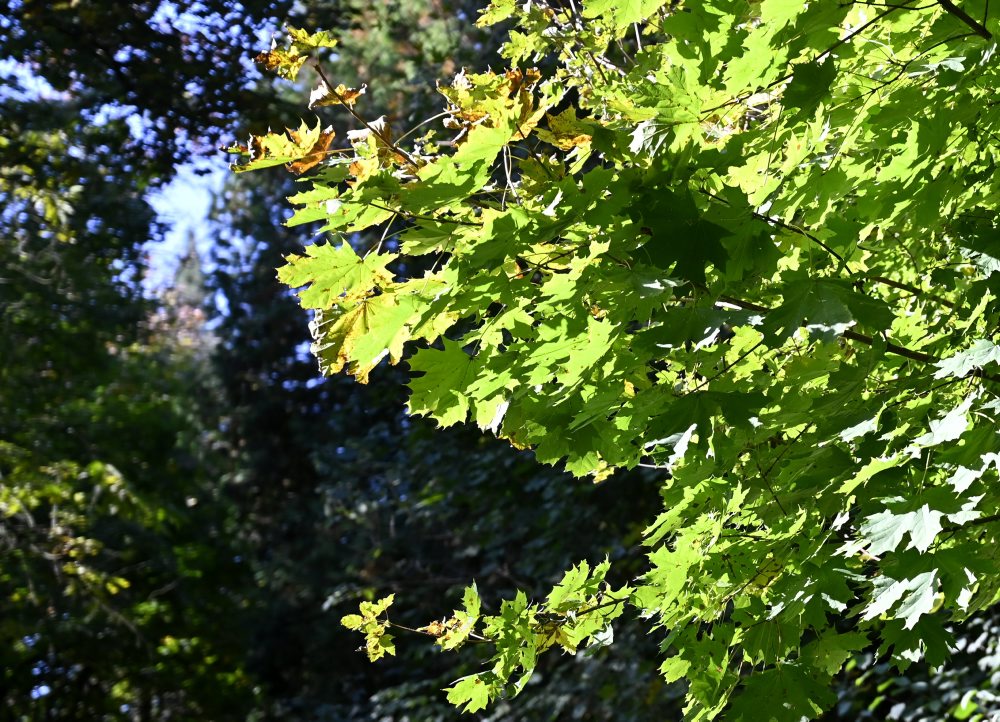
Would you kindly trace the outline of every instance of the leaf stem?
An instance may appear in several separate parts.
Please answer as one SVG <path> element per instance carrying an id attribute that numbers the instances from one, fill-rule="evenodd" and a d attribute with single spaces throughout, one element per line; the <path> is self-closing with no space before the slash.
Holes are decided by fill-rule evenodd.
<path id="1" fill-rule="evenodd" d="M 327 77 L 318 59 L 314 59 L 314 68 L 331 94 L 335 96 L 340 104 L 344 106 L 353 117 L 394 152 L 404 159 L 413 169 L 419 169 L 420 165 L 410 154 L 398 146 L 388 137 L 359 115 L 337 90 Z"/>
<path id="2" fill-rule="evenodd" d="M 940 304 L 949 308 L 955 308 L 956 304 L 948 300 L 914 286 L 896 281 L 882 276 L 869 276 L 864 279 L 870 281 L 913 293 L 914 295 L 926 297 Z"/>
<path id="3" fill-rule="evenodd" d="M 419 634 L 436 638 L 440 636 L 429 631 L 410 627 L 386 619 L 385 621 L 390 627 L 413 633 Z M 467 638 L 468 641 L 481 644 L 486 643 L 491 643 L 495 641 L 479 635 L 474 633 L 470 633 Z"/>
<path id="4" fill-rule="evenodd" d="M 417 214 L 401 209 L 396 209 L 379 204 L 373 201 L 368 201 L 367 204 L 383 210 L 401 214 L 413 220 L 424 220 L 468 226 L 477 227 L 481 227 L 483 224 L 468 221 L 434 216 L 428 216 Z"/>

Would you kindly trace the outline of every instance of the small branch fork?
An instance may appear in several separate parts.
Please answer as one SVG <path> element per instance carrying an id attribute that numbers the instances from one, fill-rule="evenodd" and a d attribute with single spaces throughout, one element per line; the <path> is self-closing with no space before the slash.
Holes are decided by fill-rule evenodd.
<path id="1" fill-rule="evenodd" d="M 927 9 L 935 5 L 914 6 L 915 0 L 904 0 L 898 4 L 869 2 L 863 3 L 875 7 L 885 8 L 885 10 L 852 31 L 834 43 L 828 48 L 810 60 L 814 63 L 822 60 L 842 46 L 850 42 L 870 27 L 876 24 L 888 15 L 901 10 L 918 10 Z M 993 40 L 993 35 L 984 25 L 986 18 L 981 22 L 976 20 L 950 0 L 936 0 L 937 5 L 972 29 L 973 33 L 987 40 Z M 738 96 L 726 102 L 705 111 L 706 116 L 722 108 L 742 102 L 753 93 L 749 93 L 744 96 Z M 769 90 L 791 79 L 794 72 L 790 72 L 772 82 L 766 86 L 765 90 Z"/>
<path id="2" fill-rule="evenodd" d="M 326 75 L 318 59 L 313 61 L 315 69 L 321 80 L 329 91 L 348 111 L 351 115 L 390 149 L 401 157 L 414 169 L 420 169 L 420 164 L 410 154 L 398 146 L 385 134 L 373 126 L 357 113 L 341 94 L 337 92 L 336 87 L 330 81 Z"/>
<path id="3" fill-rule="evenodd" d="M 937 2 L 945 11 L 954 16 L 970 27 L 975 33 L 987 40 L 992 40 L 993 36 L 987 28 L 949 0 L 937 0 Z"/>
<path id="4" fill-rule="evenodd" d="M 575 616 L 579 617 L 604 608 L 626 604 L 629 600 L 628 596 L 620 598 L 609 596 L 591 607 L 576 612 Z M 438 639 L 441 635 L 424 628 L 414 628 L 384 619 L 384 621 L 389 627 Z M 480 644 L 495 643 L 497 640 L 470 631 L 466 641 Z M 569 617 L 553 614 L 543 614 L 545 622 L 563 624 L 573 620 Z"/>

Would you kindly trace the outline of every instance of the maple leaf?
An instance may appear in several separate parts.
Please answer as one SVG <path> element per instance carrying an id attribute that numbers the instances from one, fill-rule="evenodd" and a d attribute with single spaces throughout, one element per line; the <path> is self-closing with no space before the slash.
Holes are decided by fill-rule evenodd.
<path id="1" fill-rule="evenodd" d="M 980 369 L 991 363 L 1000 362 L 1000 347 L 986 339 L 980 339 L 975 341 L 969 349 L 957 353 L 946 359 L 942 360 L 936 364 L 938 368 L 934 376 L 939 379 L 951 376 L 958 378 L 964 377 L 975 369 Z"/>
<path id="2" fill-rule="evenodd" d="M 346 305 L 368 296 L 374 288 L 384 286 L 392 282 L 392 274 L 385 268 L 395 257 L 390 254 L 371 254 L 361 259 L 347 242 L 338 245 L 316 244 L 307 247 L 305 256 L 293 254 L 286 256 L 286 265 L 278 269 L 278 279 L 292 288 L 306 287 L 298 292 L 301 307 L 309 309 L 329 309 L 335 304 Z"/>
<path id="3" fill-rule="evenodd" d="M 367 383 L 369 374 L 387 355 L 392 363 L 397 363 L 402 357 L 404 343 L 410 339 L 411 325 L 414 321 L 414 310 L 407 296 L 399 297 L 389 292 L 376 296 L 364 298 L 348 310 L 318 311 L 311 327 L 314 339 L 312 350 L 319 360 L 321 372 L 328 375 L 336 373 L 345 368 L 361 383 Z"/>
<path id="4" fill-rule="evenodd" d="M 465 589 L 463 597 L 463 609 L 454 611 L 453 616 L 443 624 L 438 644 L 445 650 L 455 649 L 463 645 L 473 631 L 480 617 L 481 603 L 476 585 L 474 584 Z"/>
<path id="5" fill-rule="evenodd" d="M 461 678 L 452 686 L 446 689 L 448 701 L 457 706 L 461 706 L 463 712 L 475 712 L 485 708 L 488 704 L 491 696 L 491 686 L 484 681 L 482 675 L 477 674 Z"/>
<path id="6" fill-rule="evenodd" d="M 602 17 L 610 22 L 616 29 L 623 29 L 646 18 L 652 14 L 660 7 L 665 4 L 667 0 L 586 0 L 583 13 L 584 17 L 591 18 Z"/>
<path id="7" fill-rule="evenodd" d="M 388 633 L 389 622 L 381 617 L 393 603 L 395 595 L 391 594 L 374 602 L 364 601 L 360 603 L 359 614 L 351 614 L 341 617 L 341 625 L 350 630 L 359 631 L 365 634 L 366 640 L 365 648 L 370 661 L 375 662 L 386 654 L 392 655 L 396 653 L 393 636 Z"/>
<path id="8" fill-rule="evenodd" d="M 465 392 L 475 379 L 480 363 L 463 351 L 461 344 L 444 338 L 443 350 L 431 349 L 420 349 L 409 362 L 411 369 L 423 375 L 411 377 L 410 385 L 411 393 L 409 408 L 411 413 L 433 415 L 443 427 L 466 420 L 470 404 Z"/>
<path id="9" fill-rule="evenodd" d="M 827 685 L 810 674 L 798 664 L 789 663 L 755 674 L 747 681 L 743 693 L 734 700 L 726 717 L 737 722 L 800 722 L 803 718 L 812 719 L 836 698 Z"/>
<path id="10" fill-rule="evenodd" d="M 903 512 L 884 511 L 868 517 L 858 530 L 862 538 L 870 542 L 867 552 L 875 557 L 895 550 L 906 534 L 912 537 L 908 548 L 915 548 L 921 552 L 927 551 L 942 528 L 941 519 L 946 515 L 925 504 L 913 511 Z"/>
<path id="11" fill-rule="evenodd" d="M 898 580 L 885 576 L 877 578 L 874 583 L 871 602 L 866 608 L 862 618 L 866 620 L 874 619 L 886 613 L 899 602 L 895 617 L 904 620 L 906 629 L 912 629 L 922 615 L 927 614 L 933 608 L 938 579 L 936 571 L 927 571 L 910 578 Z"/>
<path id="12" fill-rule="evenodd" d="M 273 41 L 270 50 L 261 52 L 254 57 L 254 62 L 264 66 L 269 71 L 277 73 L 279 76 L 293 81 L 308 58 L 306 55 L 302 55 L 295 49 L 279 49 Z"/>
<path id="13" fill-rule="evenodd" d="M 305 154 L 288 164 L 288 169 L 295 174 L 301 174 L 311 169 L 326 160 L 328 150 L 334 137 L 334 131 L 330 127 L 317 135 L 310 132 L 288 130 L 289 135 L 299 148 L 308 148 Z"/>
<path id="14" fill-rule="evenodd" d="M 520 137 L 525 138 L 545 110 L 534 112 L 534 105 L 531 90 L 540 78 L 538 71 L 513 69 L 503 74 L 492 73 L 467 74 L 463 71 L 456 76 L 450 86 L 440 87 L 438 91 L 450 101 L 453 116 L 468 123 L 497 128 L 515 124 L 520 131 Z"/>
<path id="15" fill-rule="evenodd" d="M 796 66 L 792 79 L 784 93 L 782 100 L 787 107 L 796 108 L 803 114 L 812 113 L 824 98 L 829 95 L 830 86 L 836 77 L 836 70 L 833 56 L 829 56 L 821 62 L 815 62 L 803 63 Z"/>
<path id="16" fill-rule="evenodd" d="M 338 43 L 337 39 L 327 31 L 319 31 L 314 33 L 310 33 L 303 29 L 290 26 L 286 26 L 286 30 L 293 45 L 301 51 L 307 50 L 311 50 L 325 47 L 330 48 L 336 47 Z"/>
<path id="17" fill-rule="evenodd" d="M 254 61 L 264 66 L 268 71 L 275 72 L 281 77 L 294 81 L 312 51 L 324 47 L 334 47 L 337 43 L 336 39 L 324 31 L 310 34 L 304 30 L 292 27 L 287 27 L 289 42 L 286 48 L 279 48 L 275 39 L 272 39 L 270 50 L 262 52 L 255 56 Z"/>
<path id="18" fill-rule="evenodd" d="M 556 115 L 546 114 L 549 129 L 538 129 L 536 133 L 538 137 L 562 150 L 570 150 L 579 146 L 585 146 L 591 144 L 593 129 L 589 123 L 580 121 L 577 117 L 575 109 L 571 107 Z"/>
<path id="19" fill-rule="evenodd" d="M 337 105 L 344 105 L 353 107 L 359 97 L 366 92 L 367 86 L 363 85 L 357 89 L 350 88 L 342 84 L 338 84 L 333 90 L 323 81 L 311 92 L 308 107 L 310 108 Z"/>
<path id="20" fill-rule="evenodd" d="M 868 646 L 870 642 L 865 634 L 857 632 L 848 633 L 830 633 L 810 643 L 802 648 L 801 657 L 806 663 L 821 670 L 831 677 L 839 673 L 845 663 L 857 652 Z"/>
<path id="21" fill-rule="evenodd" d="M 327 154 L 335 134 L 332 128 L 321 129 L 319 121 L 312 129 L 303 121 L 298 129 L 286 129 L 286 133 L 269 133 L 262 136 L 251 136 L 247 149 L 248 163 L 231 166 L 234 171 L 239 172 L 251 171 L 278 165 L 285 165 L 291 172 L 302 174 L 326 160 Z M 236 146 L 235 151 L 243 150 Z"/>
<path id="22" fill-rule="evenodd" d="M 818 338 L 828 341 L 835 339 L 859 322 L 878 329 L 885 329 L 891 322 L 893 317 L 887 306 L 881 302 L 858 293 L 846 282 L 810 278 L 791 280 L 784 284 L 782 291 L 784 300 L 781 306 L 768 313 L 764 324 L 765 332 L 775 340 L 789 338 L 801 326 Z"/>

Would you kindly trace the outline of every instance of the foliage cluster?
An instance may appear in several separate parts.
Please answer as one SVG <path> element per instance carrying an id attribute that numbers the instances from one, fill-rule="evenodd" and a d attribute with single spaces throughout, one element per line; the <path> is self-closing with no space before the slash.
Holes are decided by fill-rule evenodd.
<path id="1" fill-rule="evenodd" d="M 450 720 L 487 699 L 513 667 L 510 683 L 479 719 L 645 720 L 678 718 L 684 695 L 719 702 L 737 677 L 772 702 L 805 677 L 811 705 L 836 696 L 830 720 L 974 718 L 996 710 L 997 607 L 965 616 L 988 596 L 995 472 L 988 466 L 995 323 L 992 234 L 992 20 L 983 2 L 805 7 L 795 3 L 495 3 L 476 28 L 477 0 L 129 3 L 17 1 L 0 14 L 0 301 L 0 663 L 0 717 L 14 719 Z M 163 237 L 147 199 L 187 158 L 238 128 L 254 128 L 253 158 L 278 157 L 302 173 L 238 173 L 215 199 L 208 289 L 191 252 L 167 295 L 143 294 L 144 244 Z M 302 258 L 281 273 L 316 275 L 307 305 L 323 305 L 319 343 L 359 304 L 374 312 L 374 336 L 345 333 L 344 356 L 330 346 L 324 364 L 354 366 L 369 382 L 317 377 L 304 311 L 273 274 L 289 253 Z M 330 33 L 299 32 L 294 85 L 260 74 L 251 57 L 281 61 L 285 43 L 260 47 L 277 18 Z M 404 412 L 406 367 L 374 362 L 387 319 L 410 310 L 383 349 L 426 369 L 410 381 L 428 420 Z M 595 486 L 534 462 L 555 459 L 561 443 L 577 473 L 629 465 Z M 350 247 L 301 249 L 304 233 L 335 222 Z M 284 197 L 304 191 L 334 194 L 299 203 L 302 224 L 287 225 Z M 977 575 L 967 598 L 954 595 L 957 564 Z M 358 631 L 372 632 L 373 650 L 394 650 L 369 666 Z M 536 449 L 518 453 L 463 418 Z M 943 636 L 955 650 L 947 670 L 934 672 Z M 488 71 L 503 40 L 511 72 Z M 934 599 L 924 614 L 925 588 L 907 588 L 926 571 Z M 445 116 L 433 82 L 469 68 L 444 87 Z M 334 41 L 319 71 L 306 55 Z M 873 601 L 901 598 L 859 625 Z M 671 512 L 644 538 L 654 509 Z M 267 126 L 296 128 L 297 136 L 265 133 Z"/>
<path id="2" fill-rule="evenodd" d="M 607 564 L 574 566 L 542 602 L 519 594 L 485 615 L 473 586 L 453 618 L 422 628 L 448 650 L 473 637 L 493 650 L 487 667 L 454 683 L 448 699 L 469 712 L 523 690 L 545 650 L 600 646 L 627 607 L 663 634 L 661 671 L 668 681 L 686 679 L 688 719 L 812 718 L 833 705 L 832 679 L 856 653 L 872 644 L 901 671 L 917 660 L 943 663 L 951 638 L 946 625 L 992 607 L 1000 592 L 996 566 L 997 380 L 996 145 L 994 20 L 984 3 L 806 4 L 778 0 L 676 4 L 657 2 L 516 5 L 497 0 L 480 17 L 481 25 L 511 19 L 506 72 L 461 73 L 445 88 L 447 130 L 408 141 L 344 102 L 362 126 L 337 149 L 321 124 L 252 139 L 242 171 L 285 162 L 294 174 L 310 172 L 288 225 L 315 223 L 345 240 L 289 256 L 278 275 L 313 313 L 314 352 L 326 374 L 346 369 L 363 383 L 384 358 L 395 364 L 412 353 L 409 409 L 448 426 L 468 421 L 575 473 L 602 479 L 618 468 L 657 468 L 665 510 L 646 527 L 647 569 L 627 582 L 606 583 Z M 373 659 L 388 651 L 384 602 L 346 623 L 365 632 Z M 382 233 L 377 246 L 359 254 L 350 240 L 372 230 Z M 320 95 L 338 90 L 320 69 Z"/>
<path id="3" fill-rule="evenodd" d="M 0 716 L 13 719 L 364 719 L 411 715 L 430 720 L 454 716 L 439 691 L 455 667 L 404 643 L 394 664 L 372 669 L 353 653 L 358 643 L 336 620 L 378 589 L 405 594 L 414 625 L 437 612 L 448 591 L 475 576 L 492 589 L 544 587 L 555 572 L 581 556 L 627 554 L 638 532 L 638 509 L 655 502 L 655 491 L 626 478 L 617 489 L 569 485 L 560 473 L 541 473 L 529 458 L 468 433 L 437 434 L 404 414 L 398 378 L 385 375 L 365 388 L 334 379 L 318 384 L 315 363 L 298 349 L 307 335 L 303 315 L 274 279 L 273 267 L 297 245 L 300 229 L 284 229 L 281 198 L 292 192 L 283 178 L 236 176 L 216 201 L 208 305 L 194 253 L 183 261 L 176 288 L 157 300 L 143 295 L 144 245 L 163 236 L 146 196 L 170 178 L 176 164 L 223 132 L 238 113 L 253 128 L 299 112 L 286 91 L 237 61 L 283 4 L 207 2 L 177 18 L 166 4 L 128 3 L 116 8 L 119 33 L 100 33 L 111 9 L 102 5 L 17 3 L 0 15 L 0 52 L 34 75 L 8 74 L 1 103 L 0 255 L 0 383 L 3 497 L 0 588 L 4 601 Z M 432 2 L 397 5 L 321 1 L 299 6 L 301 21 L 334 28 L 345 55 L 332 67 L 353 88 L 369 83 L 365 102 L 405 124 L 429 109 L 431 79 L 461 63 L 479 62 L 493 45 L 489 32 L 458 32 L 477 4 Z M 651 641 L 622 630 L 617 659 L 545 665 L 546 682 L 516 715 L 543 718 L 558 710 L 580 719 L 670 715 L 674 699 L 656 679 Z M 246 46 L 232 44 L 234 27 L 241 27 Z M 213 316 L 211 334 L 197 323 L 207 313 Z M 623 690 L 633 703 L 615 701 L 610 690 Z M 373 78 L 391 73 L 395 80 L 374 85 Z M 194 57 L 216 61 L 208 72 Z M 632 504 L 615 501 L 624 488 Z"/>

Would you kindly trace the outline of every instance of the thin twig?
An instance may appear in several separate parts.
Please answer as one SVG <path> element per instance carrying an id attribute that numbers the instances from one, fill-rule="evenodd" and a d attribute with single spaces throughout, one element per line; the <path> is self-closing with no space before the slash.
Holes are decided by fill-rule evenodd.
<path id="1" fill-rule="evenodd" d="M 366 129 L 378 138 L 389 148 L 400 156 L 414 169 L 419 169 L 420 165 L 410 154 L 398 146 L 382 132 L 378 130 L 356 112 L 353 108 L 336 89 L 326 76 L 318 59 L 313 63 L 316 71 L 329 92 L 343 105 L 354 118 L 364 125 Z"/>
<path id="2" fill-rule="evenodd" d="M 886 341 L 885 351 L 897 355 L 927 364 L 937 364 L 942 360 L 931 354 L 911 349 Z M 768 307 L 728 296 L 720 296 L 718 300 L 747 310 L 751 310 L 763 313 L 773 310 Z M 848 329 L 841 334 L 843 338 L 859 342 L 871 346 L 875 345 L 874 339 L 870 336 Z M 1000 376 L 989 374 L 980 369 L 974 369 L 971 375 L 986 380 L 1000 382 Z"/>
<path id="3" fill-rule="evenodd" d="M 865 279 L 871 281 L 909 292 L 915 295 L 925 297 L 949 308 L 954 308 L 956 304 L 948 300 L 914 286 L 889 279 L 882 276 L 870 276 Z"/>
<path id="4" fill-rule="evenodd" d="M 769 224 L 791 231 L 812 241 L 821 247 L 838 260 L 842 264 L 846 264 L 845 259 L 828 245 L 824 242 L 814 235 L 797 226 L 785 222 L 779 219 L 759 213 L 755 211 L 751 211 L 752 216 Z M 728 206 L 730 205 L 726 200 L 702 188 L 699 191 L 710 198 Z"/>
<path id="5" fill-rule="evenodd" d="M 851 2 L 847 2 L 841 3 L 840 7 L 845 7 L 851 5 L 861 5 L 875 7 L 891 8 L 905 10 L 924 10 L 934 8 L 935 4 L 930 4 L 922 6 L 913 7 L 911 6 L 888 3 L 873 2 L 869 2 L 862 0 L 851 0 Z"/>
<path id="6" fill-rule="evenodd" d="M 428 216 L 417 214 L 401 209 L 396 209 L 385 206 L 372 201 L 367 201 L 362 203 L 384 210 L 404 215 L 409 218 L 416 220 L 424 220 L 468 226 L 477 227 L 481 227 L 483 224 L 468 221 L 434 216 Z"/>
<path id="7" fill-rule="evenodd" d="M 409 130 L 399 136 L 396 140 L 397 143 L 415 132 L 421 127 L 434 121 L 440 118 L 452 115 L 450 112 L 445 111 L 429 118 L 417 124 Z"/>
<path id="8" fill-rule="evenodd" d="M 715 374 L 706 378 L 695 387 L 686 393 L 685 395 L 698 391 L 709 383 L 715 380 L 743 361 L 761 346 L 764 344 L 763 339 L 747 350 L 732 362 L 727 364 L 719 371 Z"/>
<path id="9" fill-rule="evenodd" d="M 430 636 L 435 638 L 439 638 L 443 635 L 436 634 L 427 630 L 418 629 L 387 620 L 385 620 L 390 627 L 426 636 Z M 491 643 L 495 641 L 473 633 L 470 633 L 467 638 L 467 641 L 480 644 L 487 643 Z"/>

